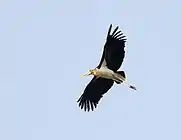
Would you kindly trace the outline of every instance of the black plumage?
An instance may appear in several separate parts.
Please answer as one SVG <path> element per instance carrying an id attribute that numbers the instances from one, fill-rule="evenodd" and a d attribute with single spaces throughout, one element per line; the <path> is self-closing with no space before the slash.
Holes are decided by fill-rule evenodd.
<path id="1" fill-rule="evenodd" d="M 124 51 L 125 46 L 125 42 L 126 42 L 125 36 L 121 36 L 124 34 L 120 32 L 122 31 L 115 32 L 118 30 L 118 25 L 115 29 L 111 35 L 112 24 L 111 24 L 108 31 L 106 43 L 105 43 L 103 52 L 102 57 L 100 63 L 97 67 L 98 68 L 100 68 L 102 64 L 104 59 L 105 59 L 106 63 L 107 63 L 107 67 L 115 72 L 119 69 L 123 61 L 125 54 L 125 49 Z"/>

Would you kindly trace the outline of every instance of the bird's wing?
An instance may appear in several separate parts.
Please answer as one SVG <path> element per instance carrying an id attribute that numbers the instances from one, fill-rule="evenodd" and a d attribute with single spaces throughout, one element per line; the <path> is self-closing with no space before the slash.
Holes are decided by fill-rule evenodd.
<path id="1" fill-rule="evenodd" d="M 111 88 L 113 84 L 113 80 L 108 79 L 100 78 L 93 77 L 93 78 L 87 86 L 84 91 L 84 92 L 78 100 L 77 102 L 79 102 L 79 106 L 86 111 L 89 111 L 91 109 L 93 112 L 94 108 L 96 108 L 99 101 L 103 96 L 103 94 L 104 94 Z"/>
<path id="2" fill-rule="evenodd" d="M 105 65 L 110 69 L 114 71 L 117 71 L 120 67 L 123 61 L 125 54 L 125 53 L 124 49 L 126 40 L 125 37 L 121 31 L 117 31 L 118 29 L 118 25 L 112 33 L 111 35 L 112 24 L 111 24 L 108 31 L 106 43 L 105 43 L 103 52 L 102 57 L 100 63 L 97 67 L 99 68 L 103 65 Z"/>

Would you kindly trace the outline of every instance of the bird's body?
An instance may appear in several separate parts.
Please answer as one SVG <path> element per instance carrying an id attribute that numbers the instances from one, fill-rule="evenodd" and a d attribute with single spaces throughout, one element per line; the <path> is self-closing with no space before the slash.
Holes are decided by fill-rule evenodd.
<path id="1" fill-rule="evenodd" d="M 88 71 L 91 73 L 93 73 L 91 74 L 97 77 L 95 78 L 99 78 L 99 77 L 107 79 L 111 79 L 116 82 L 121 82 L 125 80 L 125 77 L 120 74 L 113 71 L 109 69 L 105 66 L 102 66 L 104 67 L 100 67 L 98 70 L 98 68 L 91 70 Z"/>
<path id="2" fill-rule="evenodd" d="M 114 82 L 118 84 L 123 83 L 123 82 L 129 86 L 131 88 L 136 90 L 135 86 L 130 85 L 125 82 L 126 78 L 125 73 L 124 71 L 118 71 L 123 61 L 125 54 L 124 48 L 125 46 L 125 42 L 126 40 L 121 32 L 122 31 L 117 31 L 118 29 L 118 25 L 115 29 L 112 34 L 110 34 L 112 26 L 111 24 L 108 31 L 107 39 L 105 44 L 103 53 L 100 64 L 94 69 L 87 71 L 89 72 L 83 76 L 93 75 L 94 77 L 86 87 L 83 94 L 81 96 L 78 100 L 77 102 L 79 102 L 79 106 L 86 111 L 92 110 L 93 112 L 94 108 L 96 108 L 99 101 L 106 92 L 113 86 Z"/>
<path id="3" fill-rule="evenodd" d="M 93 70 L 94 76 L 95 76 L 107 79 L 112 79 L 112 78 L 114 74 L 114 72 L 106 67 L 102 67 L 99 69 L 95 69 Z"/>

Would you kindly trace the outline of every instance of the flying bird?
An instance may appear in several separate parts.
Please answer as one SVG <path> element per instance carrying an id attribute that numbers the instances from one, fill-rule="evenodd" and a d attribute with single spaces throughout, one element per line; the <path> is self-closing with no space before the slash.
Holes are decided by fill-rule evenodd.
<path id="1" fill-rule="evenodd" d="M 105 93 L 107 93 L 109 89 L 113 86 L 114 82 L 118 84 L 124 83 L 125 84 L 130 88 L 136 90 L 136 87 L 125 82 L 126 78 L 125 72 L 123 71 L 118 71 L 123 62 L 123 60 L 125 56 L 125 49 L 124 51 L 126 39 L 122 32 L 117 30 L 119 29 L 118 25 L 111 34 L 112 24 L 111 24 L 108 30 L 107 38 L 106 41 L 100 63 L 99 64 L 95 69 L 89 69 L 87 73 L 82 76 L 82 78 L 86 76 L 92 75 L 94 76 L 92 79 L 86 87 L 83 93 L 77 101 L 79 104 L 80 108 L 85 110 L 86 111 L 94 110 L 97 107 L 98 103 Z"/>

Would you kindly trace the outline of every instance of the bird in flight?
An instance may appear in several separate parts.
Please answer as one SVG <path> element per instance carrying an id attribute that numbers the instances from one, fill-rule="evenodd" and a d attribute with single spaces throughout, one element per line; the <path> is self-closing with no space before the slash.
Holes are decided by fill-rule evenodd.
<path id="1" fill-rule="evenodd" d="M 121 84 L 122 83 L 126 85 L 130 88 L 136 91 L 136 87 L 125 82 L 126 78 L 125 73 L 124 71 L 120 71 L 118 70 L 122 64 L 123 60 L 125 56 L 125 49 L 124 51 L 126 41 L 125 37 L 121 31 L 119 30 L 118 32 L 118 25 L 111 34 L 112 24 L 111 24 L 109 28 L 106 41 L 100 63 L 99 64 L 95 69 L 89 69 L 87 73 L 82 76 L 82 78 L 86 76 L 93 75 L 92 79 L 86 87 L 83 93 L 77 101 L 79 104 L 80 108 L 85 110 L 86 111 L 94 110 L 97 107 L 98 103 L 105 93 L 107 93 L 109 89 L 113 86 L 114 82 L 117 84 Z"/>

